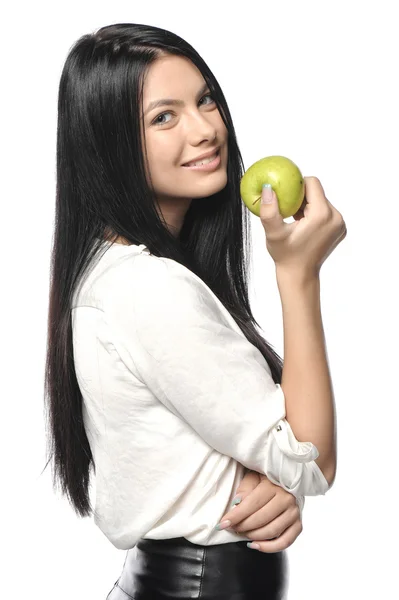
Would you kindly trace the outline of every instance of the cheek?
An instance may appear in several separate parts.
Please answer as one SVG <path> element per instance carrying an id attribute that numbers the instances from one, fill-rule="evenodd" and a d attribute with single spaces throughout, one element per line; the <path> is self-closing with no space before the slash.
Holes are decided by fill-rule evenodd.
<path id="1" fill-rule="evenodd" d="M 156 161 L 162 160 L 164 161 L 167 148 L 167 145 L 165 136 L 155 136 L 155 139 L 152 139 L 152 136 L 148 135 L 147 138 L 147 147 L 148 159 L 151 165 Z"/>
<path id="2" fill-rule="evenodd" d="M 160 135 L 159 138 L 154 144 L 147 143 L 148 160 L 151 171 L 157 173 L 170 171 L 174 167 L 180 167 L 181 154 L 174 144 L 170 140 L 162 139 Z"/>

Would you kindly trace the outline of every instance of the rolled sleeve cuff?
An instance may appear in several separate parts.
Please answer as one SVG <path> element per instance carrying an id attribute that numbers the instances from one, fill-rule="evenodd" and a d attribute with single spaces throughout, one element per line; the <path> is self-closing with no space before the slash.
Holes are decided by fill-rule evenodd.
<path id="1" fill-rule="evenodd" d="M 323 473 L 315 461 L 319 454 L 315 445 L 310 442 L 298 442 L 288 422 L 281 418 L 273 428 L 269 440 L 267 463 L 267 477 L 274 483 L 297 497 L 304 495 L 324 495 L 328 490 L 330 486 Z"/>
<path id="2" fill-rule="evenodd" d="M 301 495 L 296 497 L 296 502 L 299 508 L 301 517 L 302 517 L 303 510 L 305 503 L 305 496 Z"/>

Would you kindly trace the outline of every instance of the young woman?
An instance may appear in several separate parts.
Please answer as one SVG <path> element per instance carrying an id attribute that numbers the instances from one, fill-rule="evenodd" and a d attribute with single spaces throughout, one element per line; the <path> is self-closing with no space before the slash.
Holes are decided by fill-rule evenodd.
<path id="1" fill-rule="evenodd" d="M 46 379 L 50 445 L 56 476 L 79 516 L 90 516 L 116 548 L 128 550 L 123 572 L 107 598 L 158 599 L 192 597 L 202 598 L 281 599 L 286 584 L 285 551 L 302 530 L 299 508 L 305 495 L 325 494 L 333 482 L 336 466 L 334 404 L 321 321 L 319 271 L 324 260 L 346 234 L 345 221 L 325 197 L 319 180 L 306 177 L 306 200 L 291 225 L 282 221 L 274 191 L 263 190 L 261 216 L 269 252 L 275 263 L 284 321 L 285 364 L 259 332 L 249 304 L 247 274 L 250 243 L 248 212 L 240 199 L 239 186 L 244 169 L 228 106 L 216 78 L 195 50 L 179 36 L 160 28 L 134 24 L 115 24 L 81 37 L 69 52 L 60 81 L 58 111 L 56 215 L 50 293 Z M 89 499 L 90 466 L 95 473 L 96 497 L 94 512 Z M 236 490 L 243 492 L 241 504 L 230 510 Z M 255 539 L 261 552 L 251 551 L 246 544 Z M 190 166 L 202 158 L 208 165 Z M 229 519 L 231 528 L 217 523 Z"/>

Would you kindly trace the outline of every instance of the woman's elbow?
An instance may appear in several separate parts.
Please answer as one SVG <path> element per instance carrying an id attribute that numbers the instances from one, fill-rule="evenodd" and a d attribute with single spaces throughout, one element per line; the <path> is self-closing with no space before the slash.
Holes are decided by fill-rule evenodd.
<path id="1" fill-rule="evenodd" d="M 330 488 L 331 488 L 335 480 L 336 472 L 336 460 L 332 461 L 320 460 L 320 455 L 315 461 L 318 466 L 323 474 L 324 477 L 328 483 Z"/>

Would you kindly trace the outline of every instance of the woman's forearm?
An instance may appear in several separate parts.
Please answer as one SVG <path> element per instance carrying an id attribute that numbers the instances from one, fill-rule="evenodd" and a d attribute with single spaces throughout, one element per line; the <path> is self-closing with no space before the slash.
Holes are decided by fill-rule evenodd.
<path id="1" fill-rule="evenodd" d="M 334 396 L 326 352 L 326 346 L 322 321 L 320 298 L 320 281 L 318 276 L 306 278 L 276 269 L 277 282 L 282 304 L 284 335 L 284 361 L 281 386 L 286 400 L 286 418 L 298 441 L 311 441 L 317 448 L 319 456 L 315 461 L 330 484 L 334 481 L 336 466 L 336 433 Z"/>

